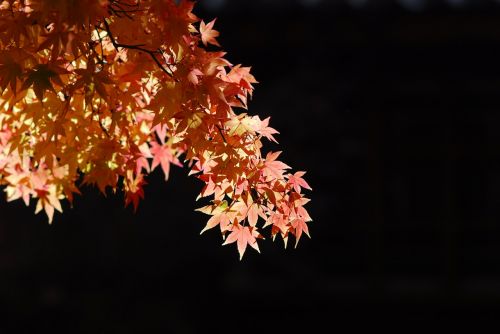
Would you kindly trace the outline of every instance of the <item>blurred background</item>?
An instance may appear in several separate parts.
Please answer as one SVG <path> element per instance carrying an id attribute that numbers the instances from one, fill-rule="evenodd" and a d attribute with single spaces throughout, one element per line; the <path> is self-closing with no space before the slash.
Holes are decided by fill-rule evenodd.
<path id="1" fill-rule="evenodd" d="M 121 196 L 103 196 L 90 187 L 49 226 L 42 215 L 35 216 L 21 201 L 0 204 L 0 332 L 11 333 L 60 328 L 72 333 L 193 333 L 219 331 L 283 331 L 334 332 L 341 326 L 408 329 L 418 325 L 448 326 L 473 322 L 479 325 L 497 321 L 500 293 L 500 1 L 482 0 L 199 0 L 196 13 L 207 21 L 217 17 L 216 29 L 222 32 L 219 39 L 231 62 L 251 65 L 259 82 L 249 112 L 271 118 L 271 125 L 279 130 L 280 145 L 268 144 L 268 149 L 284 151 L 282 159 L 296 170 L 307 170 L 306 178 L 314 190 L 308 208 L 314 220 L 310 227 L 312 239 L 302 240 L 297 250 L 269 240 L 260 243 L 262 256 L 250 249 L 240 263 L 235 245 L 223 246 L 217 230 L 198 235 L 208 218 L 194 211 L 200 182 L 187 176 L 187 169 L 174 169 L 166 185 L 159 170 L 149 178 L 145 199 L 136 214 L 124 208 Z"/>

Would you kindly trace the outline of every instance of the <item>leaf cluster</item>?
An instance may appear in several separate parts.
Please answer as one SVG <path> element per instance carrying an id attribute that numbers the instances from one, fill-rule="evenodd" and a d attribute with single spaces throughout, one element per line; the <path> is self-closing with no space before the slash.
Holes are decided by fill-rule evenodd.
<path id="1" fill-rule="evenodd" d="M 188 166 L 191 173 L 204 183 L 199 197 L 209 197 L 210 204 L 198 210 L 211 216 L 204 230 L 218 226 L 227 244 L 235 242 L 242 257 L 248 244 L 257 250 L 262 228 L 269 226 L 273 238 L 279 235 L 286 242 L 290 234 L 298 241 L 303 233 L 309 234 L 307 223 L 312 220 L 303 206 L 309 201 L 302 194 L 302 189 L 311 189 L 303 177 L 304 172 L 288 173 L 289 166 L 278 160 L 279 152 L 261 155 L 262 139 L 275 141 L 276 130 L 268 126 L 270 120 L 235 112 L 239 108 L 246 108 L 256 82 L 248 67 L 233 65 L 225 58 L 216 39 L 220 34 L 214 29 L 215 20 L 208 23 L 199 20 L 192 12 L 194 3 L 190 1 L 155 0 L 7 0 L 0 3 L 0 180 L 9 201 L 21 199 L 28 205 L 31 199 L 37 200 L 36 212 L 45 211 L 51 223 L 55 210 L 62 211 L 61 200 L 72 202 L 82 184 L 94 184 L 102 191 L 122 189 L 125 195 L 125 205 L 131 204 L 136 208 L 143 197 L 146 175 L 161 166 L 167 180 L 171 165 Z"/>

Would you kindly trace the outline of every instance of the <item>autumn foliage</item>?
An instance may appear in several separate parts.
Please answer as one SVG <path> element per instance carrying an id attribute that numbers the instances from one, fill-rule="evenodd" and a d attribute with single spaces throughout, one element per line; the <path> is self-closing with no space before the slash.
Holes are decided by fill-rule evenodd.
<path id="1" fill-rule="evenodd" d="M 103 192 L 122 189 L 126 205 L 131 204 L 136 208 L 144 196 L 145 176 L 159 166 L 168 180 L 170 165 L 188 165 L 190 172 L 204 183 L 198 198 L 209 197 L 210 204 L 197 210 L 210 216 L 203 231 L 216 227 L 222 232 L 226 244 L 236 242 L 241 257 L 248 245 L 258 250 L 257 239 L 262 238 L 260 229 L 269 226 L 272 238 L 279 234 L 286 242 L 291 233 L 298 242 L 304 232 L 308 234 L 308 223 L 311 219 L 303 206 L 308 202 L 301 190 L 310 188 L 303 178 L 304 172 L 288 173 L 289 166 L 278 160 L 279 151 L 261 156 L 262 139 L 274 141 L 277 131 L 269 126 L 269 120 L 236 112 L 235 108 L 246 108 L 256 82 L 248 67 L 231 64 L 219 48 L 214 22 L 200 21 L 192 12 L 194 3 L 190 1 L 158 0 L 7 0 L 0 3 L 0 183 L 4 188 L 8 201 L 22 199 L 28 206 L 32 198 L 36 201 L 36 212 L 44 210 L 51 223 L 55 209 L 62 212 L 61 201 L 66 199 L 71 203 L 82 185 L 94 184 Z"/>

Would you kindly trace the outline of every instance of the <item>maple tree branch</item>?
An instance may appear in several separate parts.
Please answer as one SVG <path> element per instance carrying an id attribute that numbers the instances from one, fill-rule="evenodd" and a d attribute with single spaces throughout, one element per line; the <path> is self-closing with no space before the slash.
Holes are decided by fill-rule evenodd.
<path id="1" fill-rule="evenodd" d="M 104 58 L 104 51 L 102 42 L 102 38 L 96 26 L 95 29 L 95 30 L 97 34 L 99 39 L 99 43 L 101 47 L 101 57 L 99 57 L 99 55 L 97 51 L 90 45 L 91 48 L 94 52 L 98 60 L 98 63 L 102 65 L 106 64 L 105 63 Z"/>
<path id="2" fill-rule="evenodd" d="M 219 132 L 221 135 L 224 142 L 225 143 L 227 144 L 226 138 L 225 137 L 220 126 L 218 125 L 216 125 L 216 126 L 219 131 Z"/>
<path id="3" fill-rule="evenodd" d="M 107 130 L 104 126 L 101 121 L 101 119 L 99 115 L 99 111 L 101 107 L 102 99 L 99 99 L 99 105 L 96 110 L 97 112 L 96 117 L 97 115 L 97 121 L 101 129 L 105 134 L 108 138 L 112 138 L 111 137 Z M 94 112 L 95 110 L 92 105 L 92 115 L 94 115 Z"/>
<path id="4" fill-rule="evenodd" d="M 155 62 L 162 71 L 175 80 L 175 82 L 180 82 L 174 75 L 172 70 L 170 68 L 170 73 L 156 57 L 155 54 L 159 52 L 146 49 L 142 47 L 144 44 L 133 45 L 118 43 L 116 42 L 114 37 L 106 20 L 104 18 L 103 22 L 105 26 L 105 29 L 114 47 L 118 50 L 121 48 L 136 50 L 144 52 L 148 54 Z M 171 66 L 168 63 L 167 66 Z"/>
<path id="5" fill-rule="evenodd" d="M 111 13 L 111 14 L 115 15 L 120 18 L 122 18 L 121 14 L 125 15 L 128 19 L 133 20 L 133 18 L 129 13 L 135 12 L 140 10 L 132 11 L 128 11 L 121 9 L 116 9 L 111 6 L 110 5 L 109 9 Z M 117 5 L 118 8 L 122 8 L 120 7 Z"/>
<path id="6" fill-rule="evenodd" d="M 169 67 L 169 69 L 173 75 L 173 71 L 171 67 L 171 66 L 175 64 L 176 66 L 178 63 L 179 62 L 175 62 L 174 64 L 167 62 L 164 63 Z M 158 48 L 158 52 L 162 54 L 163 57 L 165 57 L 164 55 L 165 51 L 160 48 Z M 177 78 L 174 77 L 175 81 L 178 82 Z"/>
<path id="7" fill-rule="evenodd" d="M 144 197 L 143 178 L 159 164 L 167 180 L 171 164 L 181 165 L 180 156 L 185 154 L 191 173 L 206 183 L 198 198 L 210 196 L 210 204 L 197 210 L 212 216 L 203 231 L 219 225 L 226 244 L 236 243 L 241 259 L 248 245 L 258 250 L 257 239 L 261 239 L 259 219 L 265 221 L 264 227 L 272 225 L 271 236 L 281 235 L 286 244 L 288 237 L 294 235 L 297 243 L 303 232 L 309 236 L 307 222 L 312 220 L 303 206 L 309 200 L 301 195 L 301 188 L 312 190 L 302 178 L 305 172 L 291 174 L 285 171 L 289 167 L 277 159 L 280 152 L 271 152 L 263 159 L 261 150 L 263 137 L 275 141 L 272 134 L 278 132 L 268 126 L 269 120 L 236 113 L 232 108 L 246 107 L 252 92 L 254 79 L 247 68 L 234 67 L 238 82 L 226 72 L 227 62 L 221 53 L 207 54 L 207 44 L 217 45 L 218 32 L 213 29 L 215 19 L 206 24 L 202 21 L 197 29 L 191 29 L 192 6 L 185 0 L 91 0 L 87 6 L 75 6 L 76 1 L 57 1 L 57 7 L 32 6 L 31 2 L 55 2 L 50 0 L 9 0 L 0 5 L 0 17 L 5 30 L 0 39 L 0 102 L 7 101 L 0 111 L 0 186 L 6 186 L 8 201 L 20 198 L 28 204 L 31 199 L 38 200 L 36 211 L 44 210 L 50 224 L 55 210 L 62 211 L 59 200 L 67 199 L 70 203 L 82 184 L 96 184 L 103 194 L 109 187 L 115 191 L 123 187 L 126 205 L 133 204 L 135 212 L 140 199 Z M 150 29 L 154 24 L 177 30 L 166 40 L 162 31 Z M 209 71 L 217 80 L 205 80 L 206 73 L 199 70 L 208 64 L 215 69 Z M 48 113 L 44 104 L 57 106 L 55 113 Z M 29 123 L 23 122 L 26 114 L 29 119 L 42 120 Z M 98 9 L 106 10 L 101 17 L 95 17 Z"/>
<path id="8" fill-rule="evenodd" d="M 139 3 L 138 1 L 135 5 L 125 4 L 127 3 L 122 3 L 118 1 L 114 1 L 110 4 L 109 8 L 110 12 L 120 18 L 122 17 L 120 14 L 124 15 L 131 20 L 133 20 L 133 17 L 129 14 L 143 12 L 146 10 L 140 9 L 139 8 Z M 129 9 L 125 9 L 121 6 L 129 7 Z"/>
<path id="9" fill-rule="evenodd" d="M 114 5 L 118 5 L 128 7 L 133 7 L 138 8 L 139 6 L 140 1 L 139 0 L 134 4 L 129 4 L 120 2 L 122 1 L 116 0 L 112 0 L 111 6 Z"/>
<path id="10" fill-rule="evenodd" d="M 111 137 L 108 131 L 101 122 L 100 118 L 98 121 L 98 122 L 101 129 L 106 135 L 108 138 L 112 138 Z"/>

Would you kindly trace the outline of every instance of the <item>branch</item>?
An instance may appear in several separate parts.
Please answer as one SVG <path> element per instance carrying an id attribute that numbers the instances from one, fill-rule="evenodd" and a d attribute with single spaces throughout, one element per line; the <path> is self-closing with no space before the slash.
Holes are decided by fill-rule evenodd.
<path id="1" fill-rule="evenodd" d="M 111 41 L 114 47 L 119 51 L 119 48 L 123 48 L 128 49 L 141 51 L 147 53 L 155 62 L 162 71 L 175 80 L 175 82 L 180 82 L 174 75 L 172 70 L 168 71 L 155 56 L 158 52 L 158 51 L 149 50 L 142 47 L 144 44 L 131 45 L 127 44 L 117 43 L 110 29 L 109 25 L 105 18 L 103 21 L 105 26 L 105 30 L 106 30 Z M 171 64 L 166 64 L 169 65 Z"/>
<path id="2" fill-rule="evenodd" d="M 216 127 L 219 131 L 220 135 L 221 135 L 224 142 L 225 143 L 227 144 L 227 142 L 222 130 L 220 126 L 218 125 L 216 125 Z"/>

